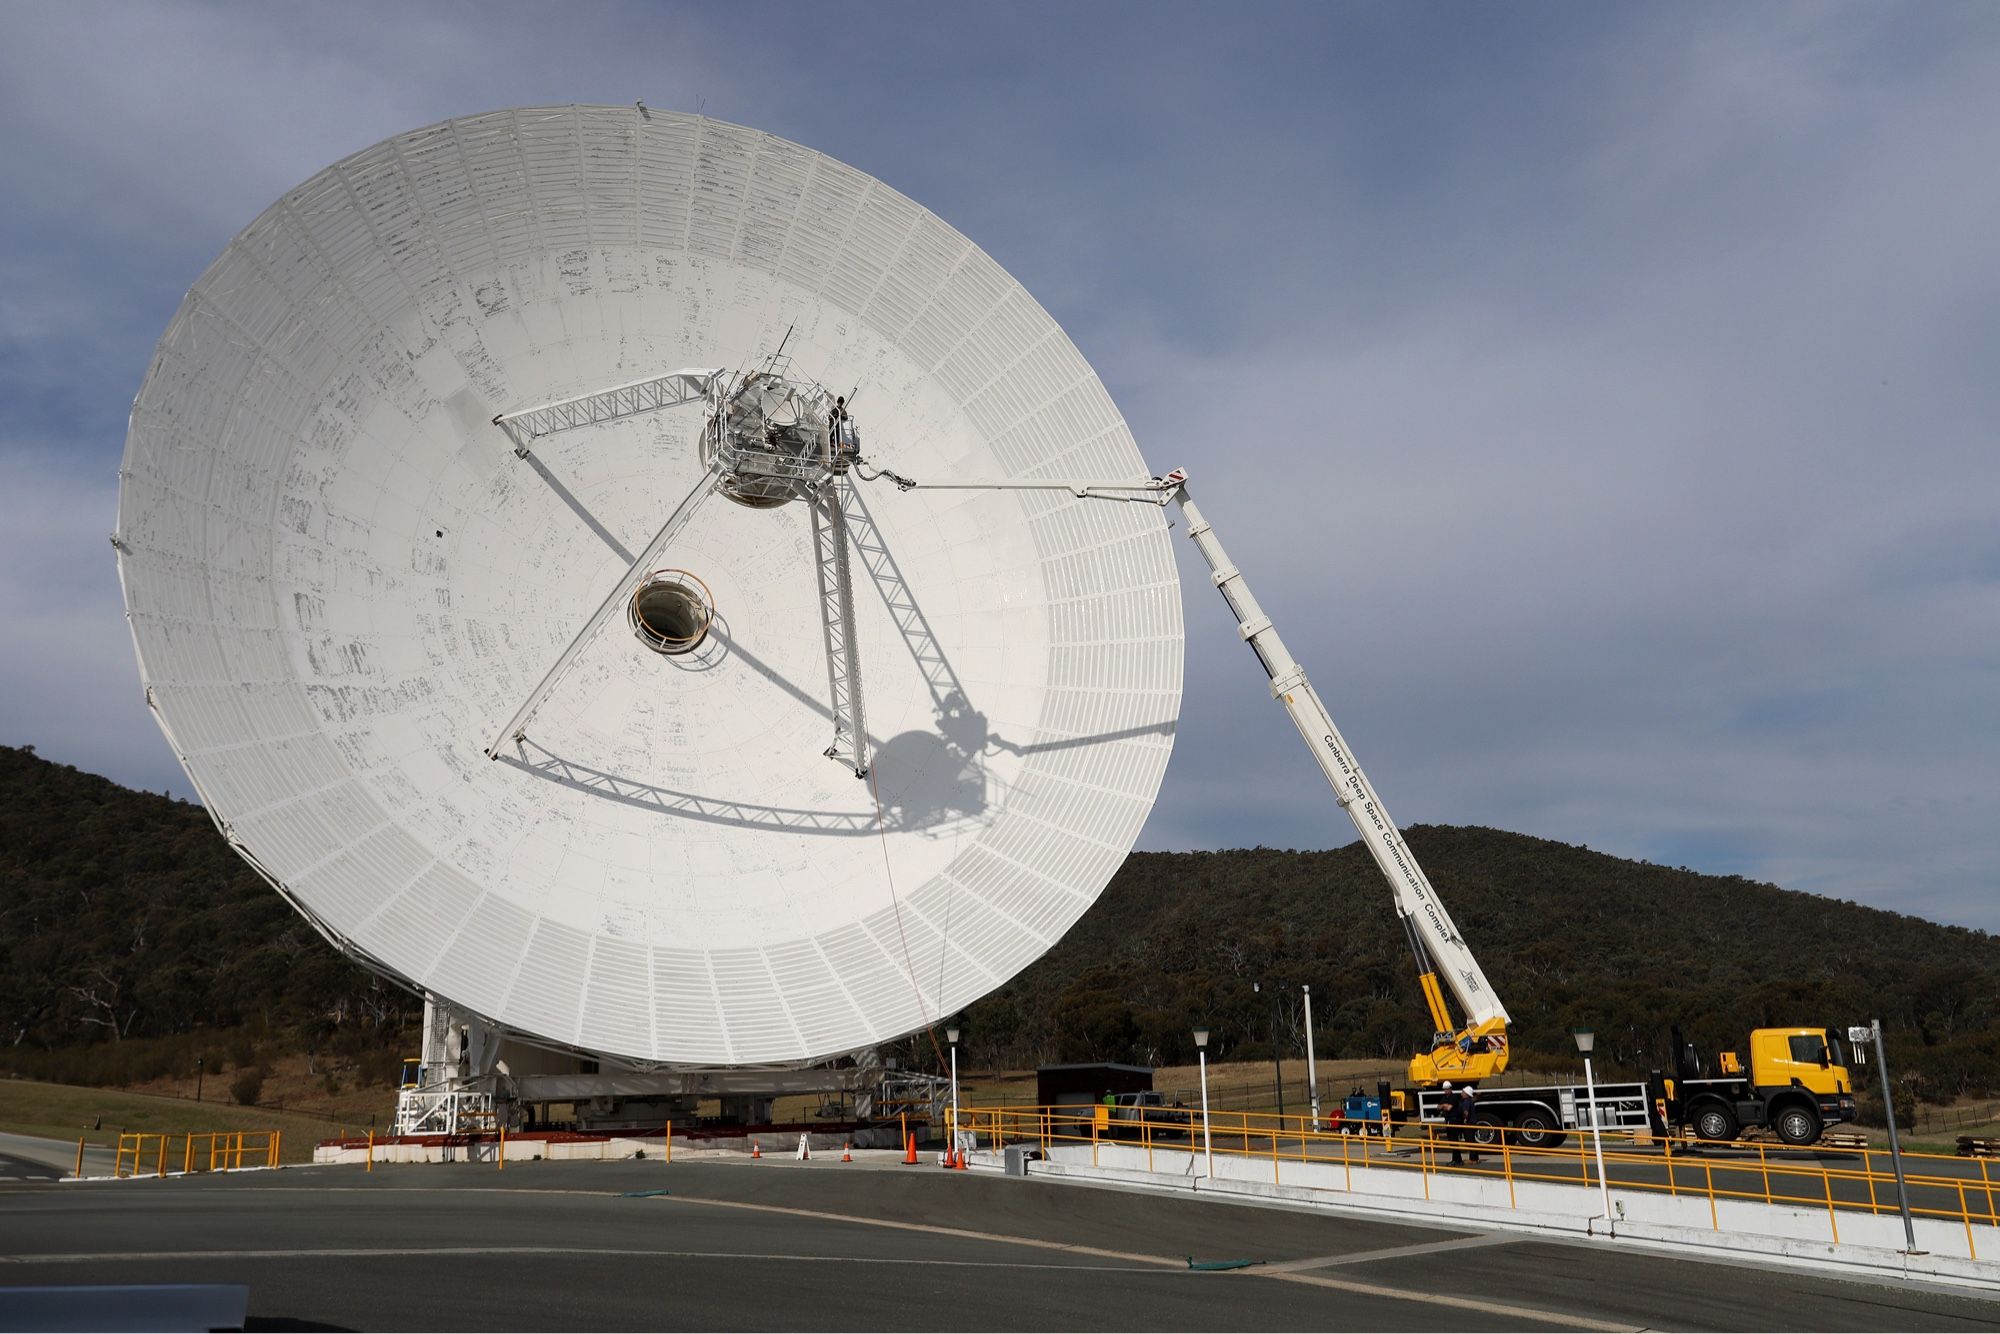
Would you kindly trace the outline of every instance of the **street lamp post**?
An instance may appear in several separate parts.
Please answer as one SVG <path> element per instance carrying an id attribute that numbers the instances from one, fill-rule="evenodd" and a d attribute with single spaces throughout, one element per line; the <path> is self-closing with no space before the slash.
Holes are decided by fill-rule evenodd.
<path id="1" fill-rule="evenodd" d="M 957 1047 L 960 1035 L 960 1029 L 954 1026 L 946 1028 L 946 1034 L 950 1049 L 951 1095 L 951 1110 L 950 1123 L 951 1127 L 950 1148 L 955 1153 L 959 1142 L 959 1093 L 957 1063 Z"/>
<path id="2" fill-rule="evenodd" d="M 1206 1029 L 1193 1029 L 1193 1037 L 1197 1047 L 1200 1066 L 1200 1079 L 1203 1139 L 1207 1178 L 1214 1179 L 1212 1145 L 1209 1122 L 1209 1104 L 1206 1077 L 1206 1049 L 1210 1032 Z"/>
<path id="3" fill-rule="evenodd" d="M 1602 1150 L 1601 1127 L 1601 1110 L 1596 1101 L 1594 1089 L 1594 1074 L 1590 1057 L 1594 1047 L 1594 1034 L 1591 1030 L 1579 1028 L 1572 1031 L 1578 1050 L 1584 1057 L 1586 1073 L 1586 1101 L 1590 1117 L 1598 1181 L 1608 1231 L 1614 1231 Z"/>
<path id="4" fill-rule="evenodd" d="M 1308 1088 L 1311 1117 L 1311 1129 L 1316 1133 L 1320 1126 L 1320 1104 L 1317 1086 L 1311 998 L 1309 985 L 1302 985 L 1304 1008 Z"/>
<path id="5" fill-rule="evenodd" d="M 1904 1225 L 1908 1253 L 1918 1254 L 1901 1153 L 1885 1050 L 1879 1019 L 1874 1019 L 1868 1027 L 1853 1027 L 1849 1029 L 1849 1040 L 1859 1045 L 1873 1041 L 1881 1079 L 1888 1139 L 1897 1187 L 1898 1202 Z M 1865 1056 L 1865 1046 L 1857 1045 L 1857 1052 Z"/>

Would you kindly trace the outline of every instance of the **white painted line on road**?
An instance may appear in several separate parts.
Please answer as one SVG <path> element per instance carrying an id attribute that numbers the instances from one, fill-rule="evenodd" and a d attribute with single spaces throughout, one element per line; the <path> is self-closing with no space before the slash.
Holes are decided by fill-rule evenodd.
<path id="1" fill-rule="evenodd" d="M 1286 1272 L 1269 1267 L 1227 1271 L 1229 1277 L 1245 1276 L 1305 1284 L 1391 1300 L 1411 1302 L 1514 1318 L 1543 1326 L 1557 1326 L 1596 1331 L 1633 1331 L 1635 1326 L 1611 1323 L 1549 1310 L 1302 1273 Z M 1041 1239 L 772 1205 L 677 1195 L 653 1201 L 736 1209 L 942 1235 L 1065 1252 L 1186 1270 L 1186 1257 L 1169 1257 L 1118 1251 Z"/>
<path id="2" fill-rule="evenodd" d="M 1266 1272 L 1271 1274 L 1286 1273 L 1357 1264 L 1458 1250 L 1512 1244 L 1525 1240 L 1524 1236 L 1494 1233 L 1424 1244 L 1419 1244 L 1359 1252 L 1352 1252 L 1267 1265 Z"/>
<path id="3" fill-rule="evenodd" d="M 346 1260 L 406 1257 L 444 1257 L 459 1258 L 537 1256 L 773 1261 L 777 1262 L 936 1266 L 990 1269 L 1159 1274 L 1161 1269 L 1147 1265 L 1095 1265 L 777 1253 L 749 1253 L 662 1249 L 567 1247 L 373 1247 L 308 1249 L 232 1249 L 81 1254 L 0 1255 L 0 1265 L 100 1263 L 332 1259 Z"/>

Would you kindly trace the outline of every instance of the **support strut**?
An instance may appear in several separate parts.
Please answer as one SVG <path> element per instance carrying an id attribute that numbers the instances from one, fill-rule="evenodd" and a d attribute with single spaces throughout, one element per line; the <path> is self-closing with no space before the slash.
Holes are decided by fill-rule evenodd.
<path id="1" fill-rule="evenodd" d="M 844 468 L 829 475 L 810 497 L 815 561 L 835 738 L 824 754 L 851 767 L 857 779 L 867 775 L 869 763 L 869 741 L 866 733 L 847 521 L 852 486 Z"/>

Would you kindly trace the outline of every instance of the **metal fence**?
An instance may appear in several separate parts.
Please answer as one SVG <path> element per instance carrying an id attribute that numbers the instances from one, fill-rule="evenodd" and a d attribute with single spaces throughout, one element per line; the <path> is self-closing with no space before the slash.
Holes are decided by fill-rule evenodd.
<path id="1" fill-rule="evenodd" d="M 1951 1132 L 1976 1127 L 1992 1126 L 2000 1123 L 2000 1102 L 1987 1102 L 1961 1107 L 1936 1107 L 1918 1103 L 1913 1106 L 1911 1127 L 1912 1131 L 1919 1134 L 1940 1131 Z"/>
<path id="2" fill-rule="evenodd" d="M 1284 1163 L 1315 1163 L 1343 1168 L 1349 1190 L 1355 1168 L 1384 1169 L 1422 1174 L 1426 1199 L 1434 1176 L 1489 1177 L 1506 1183 L 1509 1207 L 1518 1207 L 1514 1187 L 1524 1182 L 1598 1186 L 1592 1132 L 1570 1132 L 1561 1146 L 1529 1146 L 1520 1130 L 1502 1126 L 1450 1127 L 1428 1123 L 1399 1123 L 1385 1136 L 1315 1130 L 1309 1117 L 1217 1110 L 1210 1111 L 1205 1128 L 1199 1111 L 1089 1107 L 982 1107 L 960 1109 L 960 1125 L 993 1147 L 1089 1145 L 1094 1163 L 1101 1147 L 1115 1143 L 1142 1149 L 1151 1171 L 1157 1154 L 1171 1154 L 1179 1172 L 1188 1153 L 1268 1162 L 1278 1185 Z M 1706 1199 L 1712 1226 L 1720 1230 L 1717 1202 L 1734 1200 L 1825 1209 L 1832 1239 L 1838 1243 L 1841 1214 L 1893 1214 L 1900 1210 L 1897 1183 L 1888 1151 L 1869 1148 L 1793 1148 L 1759 1142 L 1712 1144 L 1681 1137 L 1606 1130 L 1602 1135 L 1603 1182 L 1608 1189 Z M 1974 1228 L 2000 1228 L 1999 1187 L 1988 1159 L 1906 1152 L 1903 1157 L 1911 1215 L 1962 1224 L 1969 1257 L 1977 1260 L 1982 1239 Z M 1989 1255 L 2000 1256 L 2000 1241 L 1989 1231 L 1983 1237 Z"/>
<path id="3" fill-rule="evenodd" d="M 160 1133 L 120 1133 L 114 1164 L 114 1176 L 121 1177 L 184 1175 L 200 1172 L 278 1166 L 282 1132 L 274 1130 L 184 1134 Z M 79 1151 L 79 1174 L 82 1158 Z"/>

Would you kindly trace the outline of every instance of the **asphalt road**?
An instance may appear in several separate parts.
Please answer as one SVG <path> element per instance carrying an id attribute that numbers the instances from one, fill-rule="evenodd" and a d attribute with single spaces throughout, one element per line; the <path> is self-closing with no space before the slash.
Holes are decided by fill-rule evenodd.
<path id="1" fill-rule="evenodd" d="M 254 1328 L 493 1328 L 1134 1329 L 2000 1329 L 2000 1303 L 1953 1293 L 1674 1258 L 1611 1246 L 1401 1224 L 914 1166 L 744 1161 L 510 1164 L 504 1172 L 473 1166 L 320 1167 L 180 1179 L 0 1186 L 0 1328 L 5 1328 L 5 1287 L 37 1284 L 248 1283 Z M 1190 1271 L 1186 1259 L 1264 1261 L 1237 1271 Z"/>

